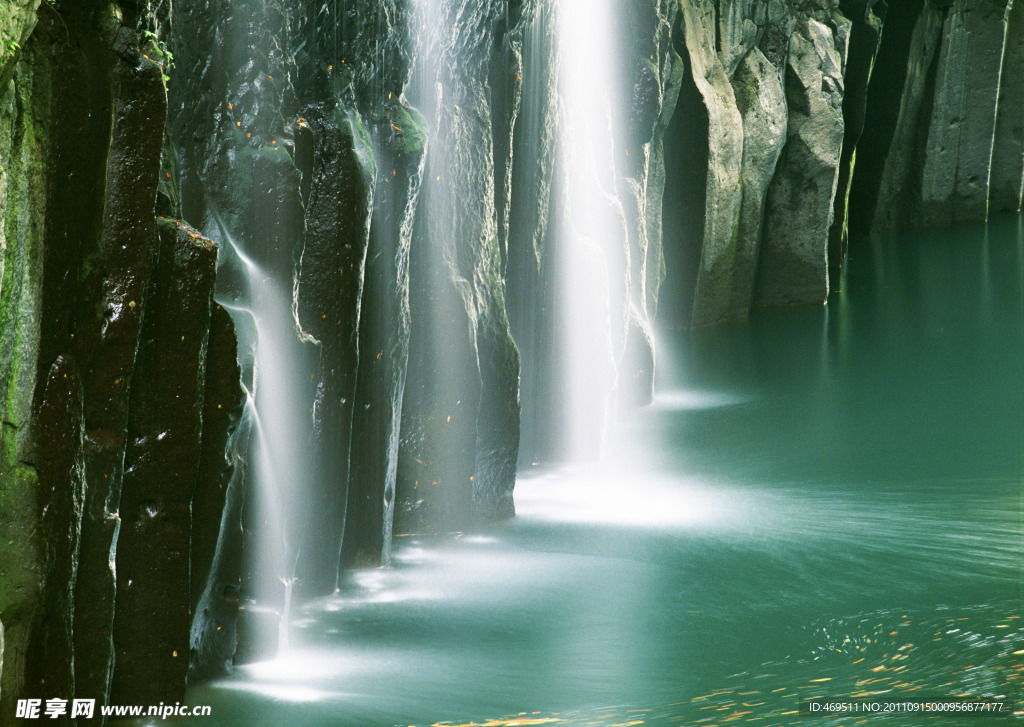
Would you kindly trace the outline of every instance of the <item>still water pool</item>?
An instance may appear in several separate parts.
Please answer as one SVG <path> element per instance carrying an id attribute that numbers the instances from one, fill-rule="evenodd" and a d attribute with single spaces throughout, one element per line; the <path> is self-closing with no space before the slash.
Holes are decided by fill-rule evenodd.
<path id="1" fill-rule="evenodd" d="M 938 697 L 1024 700 L 1022 573 L 1024 566 L 1024 225 L 1015 217 L 976 227 L 856 243 L 841 288 L 824 308 L 760 313 L 747 324 L 664 338 L 657 404 L 627 416 L 601 466 L 527 473 L 517 487 L 518 518 L 485 531 L 442 538 L 400 538 L 391 568 L 351 572 L 339 595 L 298 609 L 291 633 L 292 649 L 278 660 L 239 668 L 231 678 L 190 689 L 189 703 L 211 705 L 213 716 L 193 721 L 198 725 L 527 725 L 701 725 L 976 724 L 976 718 L 903 716 L 801 717 L 800 699 L 897 701 Z"/>

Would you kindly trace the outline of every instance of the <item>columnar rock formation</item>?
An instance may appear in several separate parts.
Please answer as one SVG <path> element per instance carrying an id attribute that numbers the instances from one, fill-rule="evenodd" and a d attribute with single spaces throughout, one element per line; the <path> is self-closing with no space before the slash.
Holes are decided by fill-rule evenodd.
<path id="1" fill-rule="evenodd" d="M 924 227 L 986 218 L 991 210 L 1015 211 L 1020 208 L 1016 189 L 1021 160 L 1019 122 L 1014 111 L 1019 104 L 1020 47 L 1020 5 L 1010 0 L 959 0 L 948 2 L 918 0 L 906 3 L 892 3 L 885 20 L 877 61 L 867 91 L 864 143 L 851 189 L 850 204 L 850 229 L 861 234 L 906 226 Z"/>
<path id="2" fill-rule="evenodd" d="M 611 241 L 573 260 L 603 337 L 592 346 L 604 410 L 645 403 L 653 393 L 653 325 L 692 327 L 745 318 L 753 307 L 825 303 L 853 235 L 971 220 L 1020 209 L 1024 184 L 1024 4 L 1017 0 L 622 0 L 609 53 L 616 69 L 606 83 L 623 108 L 585 122 L 606 125 L 613 141 L 601 172 L 602 205 L 591 219 L 574 209 L 562 147 L 580 110 L 567 108 L 557 0 L 333 0 L 315 7 L 286 0 L 201 0 L 171 3 L 10 0 L 0 5 L 0 724 L 10 724 L 16 698 L 84 697 L 138 704 L 180 699 L 187 679 L 221 673 L 236 657 L 244 599 L 280 600 L 283 587 L 308 596 L 334 591 L 341 567 L 386 563 L 394 532 L 448 532 L 512 515 L 516 467 L 560 456 L 560 414 L 569 396 L 562 371 L 565 239 Z M 252 486 L 259 468 L 275 471 L 275 491 Z"/>
<path id="3" fill-rule="evenodd" d="M 161 46 L 144 34 L 140 17 L 126 9 L 99 9 L 89 2 L 66 2 L 58 9 L 51 4 L 5 5 L 3 79 L 2 183 L 4 204 L 0 233 L 3 271 L 0 305 L 3 421 L 0 484 L 2 545 L 0 555 L 0 614 L 5 634 L 0 694 L 0 722 L 11 722 L 15 697 L 87 696 L 106 701 L 110 691 L 153 700 L 179 693 L 188 664 L 190 617 L 189 572 L 209 570 L 216 541 L 193 525 L 219 518 L 216 494 L 229 468 L 224 445 L 238 418 L 240 402 L 233 327 L 212 302 L 217 248 L 181 221 L 156 218 L 166 112 Z M 193 519 L 192 502 L 208 502 L 208 510 Z M 135 680 L 140 661 L 153 679 Z"/>

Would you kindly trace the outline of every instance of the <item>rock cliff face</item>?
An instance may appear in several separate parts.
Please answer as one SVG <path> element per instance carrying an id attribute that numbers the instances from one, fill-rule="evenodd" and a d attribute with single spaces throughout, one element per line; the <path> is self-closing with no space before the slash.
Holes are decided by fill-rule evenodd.
<path id="1" fill-rule="evenodd" d="M 3 378 L 3 416 L 0 497 L 3 501 L 0 608 L 5 633 L 0 704 L 0 723 L 12 723 L 16 698 L 108 698 L 112 686 L 134 697 L 170 698 L 181 694 L 188 665 L 190 569 L 210 569 L 211 544 L 193 540 L 192 503 L 218 487 L 225 468 L 224 442 L 238 415 L 238 377 L 231 358 L 207 378 L 208 356 L 235 347 L 231 325 L 211 325 L 216 246 L 180 222 L 155 218 L 166 107 L 161 47 L 146 35 L 131 8 L 69 2 L 25 8 L 22 22 L 38 25 L 4 69 L 2 154 L 3 180 L 3 274 L 0 301 Z M 199 470 L 203 445 L 217 449 L 220 466 Z M 29 34 L 5 18 L 6 34 L 23 39 Z M 139 659 L 156 681 L 136 679 Z M 202 413 L 215 405 L 223 414 L 204 423 Z M 215 497 L 204 516 L 219 519 Z"/>
<path id="2" fill-rule="evenodd" d="M 1020 68 L 1020 4 L 1003 1 L 916 1 L 907 3 L 891 3 L 883 27 L 875 70 L 868 85 L 864 137 L 872 143 L 862 144 L 864 169 L 853 176 L 850 200 L 851 231 L 864 233 L 908 225 L 923 227 L 986 218 L 990 211 L 1015 211 L 1020 208 L 1016 188 L 1021 155 L 1016 110 Z M 882 73 L 880 68 L 892 68 L 892 72 Z"/>
<path id="3" fill-rule="evenodd" d="M 186 3 L 9 0 L 0 7 L 0 722 L 10 725 L 16 699 L 66 697 L 144 704 L 179 699 L 188 679 L 210 676 L 259 651 L 251 636 L 262 624 L 238 617 L 248 598 L 284 608 L 287 594 L 330 594 L 344 567 L 385 563 L 394 533 L 450 532 L 512 515 L 516 468 L 565 454 L 564 412 L 578 397 L 566 379 L 566 305 L 594 324 L 587 350 L 595 405 L 582 451 L 597 452 L 603 422 L 653 394 L 654 325 L 693 327 L 745 318 L 753 307 L 824 303 L 841 269 L 850 236 L 899 227 L 940 225 L 1020 209 L 1024 184 L 1024 7 L 1019 0 L 631 0 L 615 3 L 604 91 L 611 108 L 581 111 L 564 54 L 566 4 L 548 0 L 390 0 L 309 5 L 288 0 L 202 0 Z M 579 170 L 565 154 L 567 141 L 584 126 L 607 133 L 606 150 L 590 162 L 600 201 L 581 206 Z M 583 292 L 570 301 L 566 266 Z"/>
<path id="4" fill-rule="evenodd" d="M 398 527 L 405 532 L 428 530 L 455 531 L 472 522 L 510 516 L 519 432 L 519 355 L 509 331 L 502 281 L 497 211 L 507 205 L 506 195 L 498 196 L 499 162 L 495 154 L 494 98 L 504 89 L 506 113 L 514 118 L 519 81 L 501 66 L 507 63 L 508 21 L 505 4 L 485 1 L 468 6 L 453 0 L 420 5 L 416 21 L 431 30 L 420 34 L 411 95 L 423 112 L 429 137 L 424 186 L 415 213 L 410 261 L 411 336 L 405 397 L 402 401 L 397 488 L 399 507 Z M 396 489 L 383 492 L 386 504 L 395 500 Z M 492 75 L 497 76 L 493 94 L 489 84 Z"/>

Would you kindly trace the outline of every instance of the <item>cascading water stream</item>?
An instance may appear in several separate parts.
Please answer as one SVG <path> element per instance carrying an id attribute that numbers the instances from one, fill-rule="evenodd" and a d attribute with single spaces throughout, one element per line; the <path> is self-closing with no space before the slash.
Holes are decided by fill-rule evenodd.
<path id="1" fill-rule="evenodd" d="M 561 428 L 564 437 L 562 459 L 587 460 L 600 458 L 615 414 L 618 367 L 624 344 L 626 320 L 615 317 L 623 308 L 628 252 L 622 206 L 616 192 L 616 119 L 622 115 L 614 60 L 615 3 L 610 0 L 559 0 L 557 16 L 559 90 L 562 110 L 557 141 L 562 204 L 556 230 L 557 288 L 561 354 L 561 388 L 565 403 Z"/>
<path id="2" fill-rule="evenodd" d="M 252 423 L 249 453 L 257 512 L 253 514 L 258 525 L 258 537 L 246 546 L 253 549 L 254 577 L 252 589 L 257 601 L 279 611 L 278 648 L 283 650 L 288 644 L 289 617 L 297 554 L 289 531 L 296 526 L 288 521 L 294 512 L 289 500 L 299 496 L 304 465 L 298 456 L 302 449 L 296 433 L 302 432 L 301 403 L 295 384 L 299 366 L 293 354 L 298 340 L 297 328 L 290 299 L 281 292 L 279 283 L 249 257 L 241 246 L 221 224 L 223 239 L 221 269 L 225 278 L 231 280 L 233 273 L 239 284 L 221 293 L 222 305 L 231 313 L 241 333 L 240 350 L 251 352 L 251 358 L 243 357 L 243 366 L 249 370 L 245 414 Z"/>

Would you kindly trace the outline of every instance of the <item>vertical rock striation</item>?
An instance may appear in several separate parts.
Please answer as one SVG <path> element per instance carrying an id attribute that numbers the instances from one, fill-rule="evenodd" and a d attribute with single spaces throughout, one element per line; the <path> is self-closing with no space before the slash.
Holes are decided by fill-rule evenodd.
<path id="1" fill-rule="evenodd" d="M 91 3 L 68 1 L 40 9 L 39 26 L 6 68 L 1 159 L 4 177 L 2 312 L 0 362 L 4 371 L 3 469 L 0 484 L 5 516 L 0 523 L 4 544 L 17 543 L 22 552 L 0 554 L 4 574 L 0 610 L 5 632 L 4 680 L 0 687 L 0 724 L 11 723 L 16 698 L 94 698 L 105 703 L 114 674 L 131 674 L 131 687 L 121 693 L 128 702 L 144 696 L 137 685 L 153 683 L 163 696 L 183 693 L 184 671 L 172 677 L 155 661 L 114 665 L 114 642 L 130 644 L 131 649 L 180 644 L 178 663 L 188 665 L 190 521 L 201 441 L 223 439 L 223 433 L 201 425 L 203 365 L 166 370 L 151 358 L 140 370 L 140 343 L 161 337 L 170 353 L 192 351 L 198 361 L 205 361 L 210 314 L 200 308 L 176 319 L 167 302 L 197 303 L 203 298 L 177 298 L 182 287 L 212 285 L 214 273 L 166 266 L 161 273 L 164 304 L 152 292 L 158 248 L 154 211 L 166 107 L 161 45 L 141 32 L 134 6 L 97 8 Z M 187 436 L 193 445 L 172 455 L 178 476 L 173 504 L 174 548 L 160 537 L 140 539 L 116 548 L 123 485 L 128 484 L 128 503 L 152 502 L 163 517 L 165 493 L 154 479 L 124 478 L 178 435 L 170 427 L 135 437 L 132 422 L 147 422 L 146 391 L 185 392 L 192 416 Z M 115 581 L 115 552 L 121 552 L 121 569 L 133 582 L 132 614 L 143 618 L 115 625 L 115 606 L 128 584 Z M 152 580 L 148 569 L 135 581 L 139 555 L 153 548 L 174 557 Z M 176 632 L 173 642 L 157 630 L 131 631 L 148 617 Z"/>
<path id="2" fill-rule="evenodd" d="M 714 5 L 710 2 L 683 3 L 681 14 L 682 39 L 687 52 L 691 78 L 706 112 L 708 127 L 704 221 L 700 245 L 700 257 L 693 300 L 692 323 L 698 326 L 714 323 L 730 314 L 731 279 L 737 243 L 742 192 L 740 175 L 743 152 L 743 122 L 726 69 L 716 51 L 715 36 L 717 31 Z"/>
<path id="3" fill-rule="evenodd" d="M 131 387 L 131 402 L 120 505 L 121 524 L 116 558 L 118 582 L 114 622 L 115 668 L 110 701 L 120 704 L 136 701 L 150 703 L 183 698 L 188 662 L 191 616 L 190 551 L 192 531 L 192 504 L 200 458 L 205 369 L 217 251 L 215 245 L 190 229 L 170 221 L 159 222 L 159 245 L 153 273 L 147 291 L 147 313 L 143 322 Z M 140 681 L 140 673 L 150 677 Z"/>
<path id="4" fill-rule="evenodd" d="M 312 591 L 331 592 L 336 586 L 347 505 L 346 489 L 337 485 L 349 481 L 349 448 L 351 443 L 360 342 L 361 301 L 369 242 L 370 215 L 373 203 L 374 156 L 365 139 L 366 130 L 358 116 L 337 107 L 329 113 L 310 115 L 313 155 L 302 250 L 297 272 L 296 315 L 304 336 L 316 346 L 318 357 L 317 388 L 313 401 L 313 449 L 319 483 L 309 483 L 313 491 L 304 499 L 301 493 L 292 493 L 310 504 L 303 520 L 311 526 L 303 543 L 306 556 L 299 572 Z M 325 545 L 315 545 L 313 539 L 327 540 Z"/>
<path id="5" fill-rule="evenodd" d="M 746 317 L 753 303 L 768 191 L 786 140 L 788 114 L 785 92 L 776 68 L 756 46 L 741 61 L 733 77 L 737 106 L 743 120 L 742 198 L 736 243 L 737 247 L 729 296 L 730 305 L 723 313 L 723 318 L 733 319 Z"/>
<path id="6" fill-rule="evenodd" d="M 790 41 L 786 67 L 786 97 L 789 110 L 787 139 L 768 193 L 764 234 L 755 299 L 756 305 L 767 306 L 825 303 L 829 290 L 828 263 L 828 235 L 834 219 L 833 205 L 837 188 L 844 131 L 842 108 L 844 71 L 849 22 L 837 15 L 838 20 L 834 29 L 809 17 L 799 20 Z"/>
<path id="7" fill-rule="evenodd" d="M 989 212 L 1016 212 L 1021 209 L 1024 186 L 1024 2 L 1015 0 L 1011 8 L 1007 26 L 1001 73 L 997 116 L 994 139 L 989 194 Z"/>
<path id="8" fill-rule="evenodd" d="M 402 412 L 409 356 L 411 321 L 409 283 L 413 222 L 421 184 L 427 139 L 424 122 L 417 111 L 396 100 L 372 118 L 379 170 L 374 191 L 374 208 L 370 225 L 369 254 L 361 304 L 358 385 L 355 402 L 355 419 L 348 507 L 351 514 L 346 526 L 346 562 L 382 562 L 389 558 L 397 485 Z"/>
<path id="9" fill-rule="evenodd" d="M 431 131 L 424 184 L 416 214 L 410 262 L 411 335 L 406 393 L 403 401 L 397 495 L 402 505 L 398 528 L 405 532 L 421 530 L 452 531 L 479 522 L 511 515 L 519 426 L 519 355 L 509 332 L 501 273 L 489 69 L 494 48 L 488 37 L 504 15 L 502 3 L 484 2 L 467 9 L 461 3 L 444 1 L 438 5 L 430 28 L 420 33 L 415 81 L 418 85 L 417 102 Z"/>
<path id="10" fill-rule="evenodd" d="M 875 75 L 869 85 L 866 130 L 876 141 L 867 153 L 861 173 L 855 176 L 851 190 L 852 230 L 861 234 L 905 225 L 909 192 L 916 188 L 914 167 L 919 159 L 919 149 L 928 126 L 919 120 L 923 108 L 930 103 L 932 70 L 941 40 L 944 10 L 933 6 L 931 2 L 912 2 L 890 8 L 879 54 L 879 62 L 894 70 L 889 73 Z"/>
<path id="11" fill-rule="evenodd" d="M 878 0 L 846 0 L 839 5 L 845 16 L 851 20 L 848 54 L 844 77 L 843 110 L 844 134 L 834 207 L 834 218 L 830 232 L 828 259 L 830 277 L 837 277 L 847 255 L 849 232 L 849 207 L 850 187 L 855 169 L 857 147 L 864 130 L 867 101 L 867 88 L 871 78 L 880 45 L 883 20 L 888 6 Z"/>
<path id="12" fill-rule="evenodd" d="M 770 3 L 735 0 L 721 3 L 681 2 L 676 42 L 690 62 L 666 142 L 669 178 L 663 216 L 668 271 L 659 316 L 665 325 L 699 326 L 745 317 L 752 307 L 824 303 L 845 257 L 849 235 L 907 226 L 925 226 L 986 218 L 990 210 L 1020 210 L 1021 160 L 1019 125 L 1020 8 L 1012 2 L 910 0 L 899 3 L 859 0 Z M 777 100 L 776 74 L 784 82 L 785 102 Z M 767 198 L 758 190 L 767 184 Z"/>
<path id="13" fill-rule="evenodd" d="M 935 226 L 958 221 L 983 220 L 987 218 L 993 146 L 1006 28 L 1011 0 L 957 0 L 947 14 L 943 28 L 943 39 L 935 65 L 928 133 L 921 165 L 919 197 L 913 200 L 915 223 L 924 226 Z"/>
<path id="14" fill-rule="evenodd" d="M 54 694 L 75 694 L 73 621 L 85 485 L 84 426 L 81 383 L 75 367 L 68 358 L 58 357 L 49 372 L 35 426 L 38 455 L 39 492 L 42 511 L 39 528 L 49 536 L 43 547 L 43 577 L 42 608 L 32 629 L 25 689 L 26 695 L 44 699 Z"/>
<path id="15" fill-rule="evenodd" d="M 683 77 L 683 64 L 673 48 L 671 28 L 677 11 L 669 2 L 637 2 L 626 14 L 630 21 L 623 30 L 620 41 L 624 57 L 629 59 L 625 80 L 628 87 L 626 119 L 618 131 L 624 154 L 618 161 L 620 165 L 618 189 L 625 213 L 627 253 L 627 290 L 624 300 L 627 316 L 624 350 L 617 364 L 620 405 L 627 407 L 645 405 L 653 401 L 655 369 L 654 321 L 663 273 L 663 244 L 661 220 L 665 190 L 664 136 L 676 104 Z"/>
<path id="16" fill-rule="evenodd" d="M 845 67 L 851 23 L 830 3 L 767 3 L 735 1 L 721 4 L 682 2 L 678 41 L 686 50 L 690 66 L 672 127 L 671 154 L 678 177 L 668 187 L 664 215 L 669 274 L 661 317 L 668 325 L 703 326 L 746 317 L 753 306 L 823 303 L 828 291 L 826 243 L 821 236 L 831 225 L 840 169 L 851 166 L 841 161 Z M 694 200 L 702 200 L 701 209 L 694 209 Z"/>
<path id="17" fill-rule="evenodd" d="M 239 348 L 237 335 L 230 316 L 222 306 L 215 303 L 211 314 L 206 355 L 202 419 L 203 433 L 198 471 L 192 505 L 190 568 L 191 630 L 190 678 L 221 675 L 233 661 L 237 643 L 236 620 L 240 603 L 240 576 L 242 560 L 242 535 L 240 525 L 244 488 L 245 464 L 237 445 L 238 438 L 246 439 L 247 431 L 238 429 L 244 404 L 243 391 L 239 385 L 241 372 L 237 360 Z"/>
<path id="18" fill-rule="evenodd" d="M 854 176 L 851 191 L 851 229 L 862 234 L 907 226 L 926 227 L 986 218 L 991 211 L 1018 211 L 1021 179 L 1019 117 L 1020 29 L 1020 4 L 1003 0 L 992 2 L 916 0 L 905 4 L 891 4 L 885 19 L 876 65 L 887 72 L 873 74 L 868 90 L 864 135 L 874 140 L 862 156 L 866 169 Z"/>
<path id="19" fill-rule="evenodd" d="M 521 89 L 519 107 L 512 126 L 508 165 L 510 171 L 508 230 L 502 262 L 510 329 L 521 355 L 521 379 L 522 419 L 519 462 L 527 466 L 546 457 L 554 434 L 551 428 L 555 418 L 550 378 L 551 296 L 550 266 L 546 265 L 553 231 L 554 184 L 558 106 L 557 77 L 556 9 L 552 3 L 528 2 L 515 31 L 507 35 L 511 42 L 521 42 L 522 68 L 507 65 L 501 72 L 517 78 Z"/>

